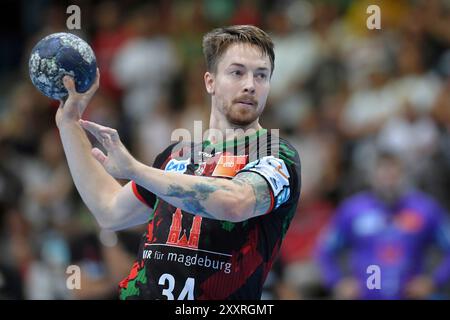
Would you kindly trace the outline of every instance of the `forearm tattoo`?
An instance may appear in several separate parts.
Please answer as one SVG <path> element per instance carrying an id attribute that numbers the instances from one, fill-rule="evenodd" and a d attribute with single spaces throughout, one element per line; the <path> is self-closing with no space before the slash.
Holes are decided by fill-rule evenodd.
<path id="1" fill-rule="evenodd" d="M 226 190 L 231 191 L 232 189 L 218 183 L 216 179 L 205 178 L 205 182 L 195 184 L 190 188 L 183 187 L 178 184 L 170 184 L 164 196 L 177 198 L 182 200 L 183 207 L 182 209 L 201 216 L 212 219 L 218 219 L 205 210 L 204 202 L 208 200 L 211 194 L 219 190 Z M 265 179 L 257 174 L 249 172 L 243 172 L 230 181 L 233 183 L 240 186 L 248 183 L 252 188 L 256 200 L 253 210 L 253 215 L 266 213 L 271 204 L 271 200 L 269 188 Z"/>
<path id="2" fill-rule="evenodd" d="M 170 184 L 167 193 L 164 195 L 170 197 L 175 197 L 182 200 L 183 206 L 184 204 L 184 209 L 195 214 L 197 214 L 207 218 L 216 219 L 216 218 L 206 211 L 203 205 L 203 202 L 208 200 L 211 194 L 216 191 L 225 189 L 226 190 L 230 190 L 229 188 L 219 185 L 214 180 L 216 179 L 206 179 L 210 181 L 202 183 L 198 183 L 194 184 L 192 188 L 184 188 L 179 185 L 174 184 Z"/>
<path id="3" fill-rule="evenodd" d="M 271 197 L 269 187 L 266 181 L 263 177 L 258 174 L 250 172 L 243 172 L 238 174 L 235 178 L 231 180 L 234 183 L 241 185 L 245 183 L 251 186 L 256 199 L 254 208 L 253 215 L 257 214 L 260 215 L 266 213 L 270 207 L 271 203 Z"/>

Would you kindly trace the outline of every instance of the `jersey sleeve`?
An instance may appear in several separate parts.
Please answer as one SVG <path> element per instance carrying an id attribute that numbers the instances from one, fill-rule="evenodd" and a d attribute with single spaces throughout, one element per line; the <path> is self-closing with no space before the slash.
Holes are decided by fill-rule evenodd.
<path id="1" fill-rule="evenodd" d="M 239 173 L 244 172 L 253 172 L 258 174 L 264 178 L 268 184 L 271 195 L 271 205 L 267 213 L 277 209 L 288 202 L 297 203 L 299 197 L 301 185 L 300 174 L 300 162 L 298 154 L 295 149 L 286 145 L 280 145 L 280 151 L 277 156 L 271 155 L 263 157 L 247 164 Z"/>
<path id="2" fill-rule="evenodd" d="M 133 192 L 137 199 L 143 203 L 151 208 L 153 208 L 156 202 L 156 195 L 149 191 L 145 188 L 135 183 L 135 181 L 132 181 L 132 188 Z M 171 154 L 173 149 L 177 143 L 174 143 L 168 147 L 156 157 L 152 167 L 157 168 L 161 168 L 164 164 Z"/>
<path id="3" fill-rule="evenodd" d="M 239 173 L 246 172 L 253 172 L 258 174 L 264 178 L 268 184 L 271 195 L 271 205 L 268 211 L 269 212 L 277 208 L 282 204 L 286 202 L 290 195 L 289 173 L 283 160 L 276 158 L 273 156 L 267 156 L 250 163 L 245 166 Z"/>

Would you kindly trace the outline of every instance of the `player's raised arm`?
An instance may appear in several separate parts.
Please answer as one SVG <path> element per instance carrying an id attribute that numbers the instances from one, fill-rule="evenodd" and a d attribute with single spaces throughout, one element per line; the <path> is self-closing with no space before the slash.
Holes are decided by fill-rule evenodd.
<path id="1" fill-rule="evenodd" d="M 76 92 L 74 81 L 68 75 L 64 79 L 64 85 L 69 93 L 68 99 L 60 104 L 56 116 L 56 120 L 64 150 L 75 185 L 83 201 L 94 215 L 101 227 L 111 229 L 119 229 L 146 222 L 148 215 L 148 208 L 136 199 L 132 192 L 131 182 L 122 187 L 95 159 L 91 153 L 92 146 L 79 122 L 89 102 L 99 86 L 99 71 L 97 70 L 96 81 L 88 91 L 82 94 Z"/>
<path id="2" fill-rule="evenodd" d="M 185 211 L 208 218 L 236 222 L 243 221 L 269 212 L 275 205 L 279 205 L 289 198 L 289 174 L 282 160 L 271 157 L 266 157 L 248 165 L 232 180 L 216 178 L 186 175 L 175 172 L 168 172 L 144 165 L 132 157 L 123 145 L 116 130 L 89 121 L 79 120 L 82 127 L 91 132 L 106 149 L 107 155 L 95 147 L 92 151 L 92 154 L 111 176 L 123 179 L 130 179 L 171 204 Z M 274 196 L 278 196 L 281 201 L 275 201 Z"/>

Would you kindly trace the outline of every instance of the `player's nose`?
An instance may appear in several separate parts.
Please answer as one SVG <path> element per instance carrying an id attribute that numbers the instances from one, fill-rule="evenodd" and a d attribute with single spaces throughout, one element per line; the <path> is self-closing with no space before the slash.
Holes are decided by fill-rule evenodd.
<path id="1" fill-rule="evenodd" d="M 253 74 L 249 73 L 245 79 L 244 82 L 244 92 L 251 95 L 255 94 L 255 80 Z"/>

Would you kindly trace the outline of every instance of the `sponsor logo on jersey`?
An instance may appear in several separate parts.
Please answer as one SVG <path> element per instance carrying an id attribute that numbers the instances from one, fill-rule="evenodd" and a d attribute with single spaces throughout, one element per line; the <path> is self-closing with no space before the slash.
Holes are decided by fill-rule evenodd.
<path id="1" fill-rule="evenodd" d="M 395 225 L 402 230 L 406 232 L 409 232 L 414 233 L 420 231 L 424 225 L 424 218 L 418 213 L 412 210 L 407 209 L 400 212 L 395 218 Z"/>
<path id="2" fill-rule="evenodd" d="M 221 155 L 213 172 L 211 176 L 226 177 L 234 177 L 238 171 L 245 167 L 248 157 L 247 155 L 237 155 L 239 156 L 231 155 L 226 153 Z"/>
<path id="3" fill-rule="evenodd" d="M 182 160 L 171 159 L 167 164 L 165 168 L 165 171 L 174 172 L 185 173 L 189 164 L 190 164 L 190 159 Z"/>
<path id="4" fill-rule="evenodd" d="M 214 154 L 208 153 L 203 151 L 199 151 L 198 155 L 202 158 L 211 158 L 216 155 Z"/>
<path id="5" fill-rule="evenodd" d="M 195 171 L 194 174 L 199 176 L 203 174 L 205 170 L 206 166 L 206 162 L 201 162 L 198 167 Z"/>

